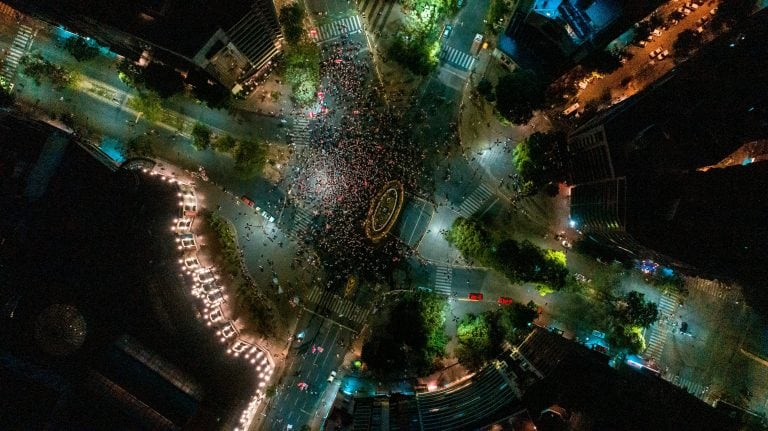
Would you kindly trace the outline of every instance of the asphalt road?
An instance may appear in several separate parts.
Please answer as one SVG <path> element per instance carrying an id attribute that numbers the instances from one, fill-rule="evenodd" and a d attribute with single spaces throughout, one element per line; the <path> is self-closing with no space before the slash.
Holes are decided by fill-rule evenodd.
<path id="1" fill-rule="evenodd" d="M 297 335 L 303 334 L 303 339 L 296 338 L 291 347 L 285 373 L 279 382 L 277 394 L 270 401 L 261 428 L 273 430 L 282 429 L 289 424 L 293 425 L 295 430 L 328 413 L 343 377 L 339 369 L 347 347 L 351 344 L 353 332 L 329 320 L 311 313 L 305 313 L 298 326 Z M 337 375 L 333 382 L 329 384 L 328 379 L 332 371 L 336 371 Z"/>

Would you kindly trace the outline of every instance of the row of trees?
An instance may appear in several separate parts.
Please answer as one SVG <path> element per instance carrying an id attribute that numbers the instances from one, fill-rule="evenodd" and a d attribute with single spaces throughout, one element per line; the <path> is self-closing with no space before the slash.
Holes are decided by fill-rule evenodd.
<path id="1" fill-rule="evenodd" d="M 404 294 L 387 309 L 388 319 L 374 323 L 368 338 L 363 345 L 361 358 L 371 372 L 382 377 L 407 374 L 418 375 L 426 375 L 438 368 L 438 359 L 443 357 L 448 339 L 444 332 L 445 313 L 447 302 L 443 297 L 427 292 L 415 291 Z"/>
<path id="2" fill-rule="evenodd" d="M 265 336 L 269 336 L 275 334 L 275 317 L 272 306 L 268 302 L 254 287 L 247 283 L 241 273 L 239 254 L 236 243 L 234 231 L 226 220 L 215 212 L 206 214 L 209 225 L 213 231 L 222 254 L 222 270 L 231 275 L 235 284 L 234 288 L 240 308 L 244 310 L 257 331 Z"/>
<path id="3" fill-rule="evenodd" d="M 254 177 L 260 173 L 264 167 L 267 157 L 267 146 L 257 141 L 247 140 L 238 140 L 229 135 L 224 135 L 214 138 L 213 134 L 209 127 L 201 123 L 196 123 L 193 127 L 192 132 L 193 146 L 198 150 L 204 150 L 212 147 L 213 149 L 222 153 L 228 154 L 233 157 L 235 164 L 235 172 L 241 179 L 249 179 Z"/>
<path id="4" fill-rule="evenodd" d="M 625 269 L 619 264 L 601 267 L 595 274 L 591 282 L 580 290 L 564 294 L 558 302 L 555 310 L 559 320 L 570 328 L 580 333 L 589 333 L 596 328 L 606 333 L 606 340 L 614 350 L 640 354 L 645 349 L 643 330 L 655 322 L 659 318 L 656 304 L 646 301 L 642 293 L 634 291 L 623 294 L 621 288 L 621 279 L 625 274 Z"/>
<path id="5" fill-rule="evenodd" d="M 460 320 L 457 326 L 457 347 L 456 354 L 459 361 L 469 369 L 474 370 L 481 368 L 485 363 L 501 354 L 507 344 L 517 345 L 528 332 L 531 324 L 536 318 L 538 314 L 536 305 L 531 302 L 527 304 L 516 303 L 494 310 L 486 311 L 478 315 L 468 314 Z"/>
<path id="6" fill-rule="evenodd" d="M 74 71 L 61 65 L 57 65 L 44 58 L 40 52 L 36 51 L 29 55 L 22 58 L 21 63 L 24 73 L 35 81 L 36 85 L 40 85 L 44 80 L 50 82 L 53 87 L 59 89 L 74 86 L 77 81 L 78 74 Z"/>
<path id="7" fill-rule="evenodd" d="M 502 273 L 512 282 L 530 282 L 537 283 L 539 289 L 542 293 L 560 290 L 573 280 L 568 273 L 565 254 L 561 251 L 539 248 L 527 240 L 520 242 L 510 239 L 499 240 L 494 238 L 478 223 L 472 220 L 459 217 L 455 220 L 452 226 L 445 234 L 446 240 L 460 251 L 465 258 L 497 270 Z"/>
<path id="8" fill-rule="evenodd" d="M 194 70 L 189 71 L 186 78 L 172 67 L 158 62 L 152 62 L 145 67 L 141 67 L 129 59 L 124 59 L 117 63 L 118 76 L 121 80 L 141 93 L 148 92 L 153 93 L 163 100 L 185 92 L 189 87 L 191 96 L 210 107 L 216 109 L 228 107 L 231 100 L 229 91 L 220 84 L 212 81 L 201 72 Z"/>
<path id="9" fill-rule="evenodd" d="M 300 3 L 295 2 L 285 5 L 280 9 L 279 18 L 287 44 L 284 55 L 284 60 L 282 73 L 287 83 L 291 86 L 294 100 L 300 104 L 309 104 L 316 100 L 316 94 L 320 81 L 320 63 L 321 59 L 319 47 L 313 42 L 309 40 L 304 30 L 304 23 L 306 12 Z"/>

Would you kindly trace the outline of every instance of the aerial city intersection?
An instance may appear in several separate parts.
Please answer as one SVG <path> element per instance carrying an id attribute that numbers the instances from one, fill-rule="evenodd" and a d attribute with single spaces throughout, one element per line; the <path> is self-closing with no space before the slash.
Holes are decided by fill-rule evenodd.
<path id="1" fill-rule="evenodd" d="M 768 296 L 765 291 L 768 164 L 768 2 L 756 0 L 638 1 L 610 0 L 316 0 L 292 1 L 6 0 L 0 3 L 0 320 L 0 429 L 133 430 L 763 430 L 768 426 Z"/>

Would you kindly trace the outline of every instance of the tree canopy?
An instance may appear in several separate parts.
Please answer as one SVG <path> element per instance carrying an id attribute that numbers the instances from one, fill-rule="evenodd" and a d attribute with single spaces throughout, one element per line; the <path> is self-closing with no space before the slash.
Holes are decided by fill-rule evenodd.
<path id="1" fill-rule="evenodd" d="M 517 282 L 523 281 L 539 283 L 539 288 L 545 290 L 559 290 L 565 287 L 569 274 L 566 264 L 566 256 L 562 251 L 539 248 L 527 240 L 520 242 L 511 239 L 497 240 L 493 239 L 480 224 L 475 221 L 459 217 L 454 222 L 451 228 L 445 233 L 445 237 L 448 242 L 459 250 L 466 259 L 474 260 L 486 266 L 496 269 L 507 277 L 510 281 Z"/>
<path id="2" fill-rule="evenodd" d="M 388 308 L 388 317 L 385 321 L 376 323 L 362 348 L 362 359 L 373 373 L 382 376 L 401 375 L 411 373 L 418 375 L 425 375 L 435 370 L 436 360 L 443 356 L 447 339 L 444 330 L 446 300 L 442 297 L 431 293 L 418 291 L 405 294 Z"/>
<path id="3" fill-rule="evenodd" d="M 259 174 L 262 170 L 266 161 L 266 149 L 264 145 L 255 141 L 240 141 L 234 148 L 233 156 L 235 163 L 235 171 L 241 179 L 249 179 L 254 177 Z"/>
<path id="4" fill-rule="evenodd" d="M 302 38 L 304 34 L 303 21 L 305 17 L 305 11 L 301 4 L 297 2 L 283 5 L 280 9 L 279 16 L 279 20 L 282 27 L 286 42 L 293 45 L 299 42 Z"/>
<path id="5" fill-rule="evenodd" d="M 285 54 L 285 70 L 284 75 L 286 80 L 291 86 L 294 98 L 299 104 L 307 104 L 313 102 L 316 98 L 316 92 L 320 82 L 320 52 L 318 46 L 312 42 L 302 41 L 295 45 L 287 47 Z"/>
<path id="6" fill-rule="evenodd" d="M 209 127 L 203 124 L 198 122 L 193 126 L 192 133 L 192 144 L 195 149 L 200 150 L 204 150 L 210 147 L 211 141 L 212 132 Z"/>
<path id="7" fill-rule="evenodd" d="M 494 310 L 486 311 L 478 315 L 470 313 L 463 317 L 457 325 L 457 346 L 456 355 L 460 362 L 469 369 L 475 370 L 480 368 L 490 360 L 498 356 L 503 350 L 506 344 L 517 344 L 529 332 L 531 323 L 538 317 L 537 306 L 532 302 L 525 304 L 517 303 Z"/>
<path id="8" fill-rule="evenodd" d="M 523 184 L 521 189 L 533 192 L 540 189 L 550 182 L 559 182 L 564 180 L 565 174 L 560 162 L 562 149 L 565 145 L 565 135 L 561 133 L 543 133 L 537 132 L 520 142 L 515 148 L 513 154 L 513 162 L 516 171 L 520 176 Z"/>
<path id="9" fill-rule="evenodd" d="M 141 90 L 138 95 L 128 99 L 127 105 L 136 111 L 141 112 L 148 121 L 153 122 L 158 121 L 162 114 L 162 102 L 160 97 L 154 91 L 148 90 Z"/>
<path id="10" fill-rule="evenodd" d="M 79 62 L 91 60 L 99 55 L 99 48 L 96 46 L 91 44 L 85 39 L 78 36 L 67 38 L 64 44 L 64 49 L 68 52 Z"/>
<path id="11" fill-rule="evenodd" d="M 496 86 L 496 108 L 503 117 L 516 124 L 525 124 L 532 118 L 534 110 L 540 108 L 544 101 L 545 91 L 545 87 L 535 74 L 530 71 L 518 69 L 511 73 L 502 76 L 499 80 Z"/>
<path id="12" fill-rule="evenodd" d="M 52 63 L 43 57 L 41 53 L 38 51 L 22 58 L 21 63 L 23 67 L 23 72 L 34 80 L 37 85 L 40 85 L 43 79 L 49 81 L 54 88 L 62 88 L 74 85 L 76 81 L 76 74 L 67 68 Z"/>

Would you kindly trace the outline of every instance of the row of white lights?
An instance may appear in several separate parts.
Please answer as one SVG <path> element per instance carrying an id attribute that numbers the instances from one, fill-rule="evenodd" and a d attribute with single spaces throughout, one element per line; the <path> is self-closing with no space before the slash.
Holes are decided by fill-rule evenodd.
<path id="1" fill-rule="evenodd" d="M 269 363 L 268 356 L 260 348 L 240 339 L 236 339 L 227 349 L 227 353 L 235 357 L 241 356 L 255 366 L 259 379 L 258 388 L 239 418 L 240 427 L 235 427 L 235 431 L 242 431 L 247 429 L 253 418 L 257 408 L 264 395 L 264 387 L 274 372 L 273 366 Z M 194 277 L 191 292 L 196 298 L 202 299 L 207 326 L 211 327 L 215 323 L 226 319 L 219 305 L 220 301 L 210 301 L 202 284 L 206 283 L 216 283 L 220 277 L 214 272 L 214 268 L 201 268 L 196 256 L 193 262 L 186 264 L 192 258 L 186 255 L 178 260 L 183 271 L 188 275 Z M 225 323 L 218 328 L 216 332 L 220 342 L 227 343 L 229 339 L 239 335 L 238 331 L 231 320 L 227 319 Z M 173 178 L 143 168 L 143 172 L 153 176 L 159 175 L 161 179 L 170 183 L 187 184 Z M 176 242 L 180 244 L 178 248 L 183 251 L 185 247 L 180 236 L 181 232 L 177 232 Z M 191 222 L 183 213 L 184 200 L 178 202 L 182 209 L 182 219 Z M 197 249 L 195 235 L 189 232 L 192 236 L 193 249 Z M 171 230 L 176 231 L 176 224 L 181 220 L 175 219 Z M 217 285 L 210 293 L 222 292 Z M 213 276 L 203 280 L 204 275 Z M 222 300 L 228 297 L 222 293 Z M 185 230 L 189 231 L 189 224 Z M 178 197 L 182 197 L 181 192 Z"/>

